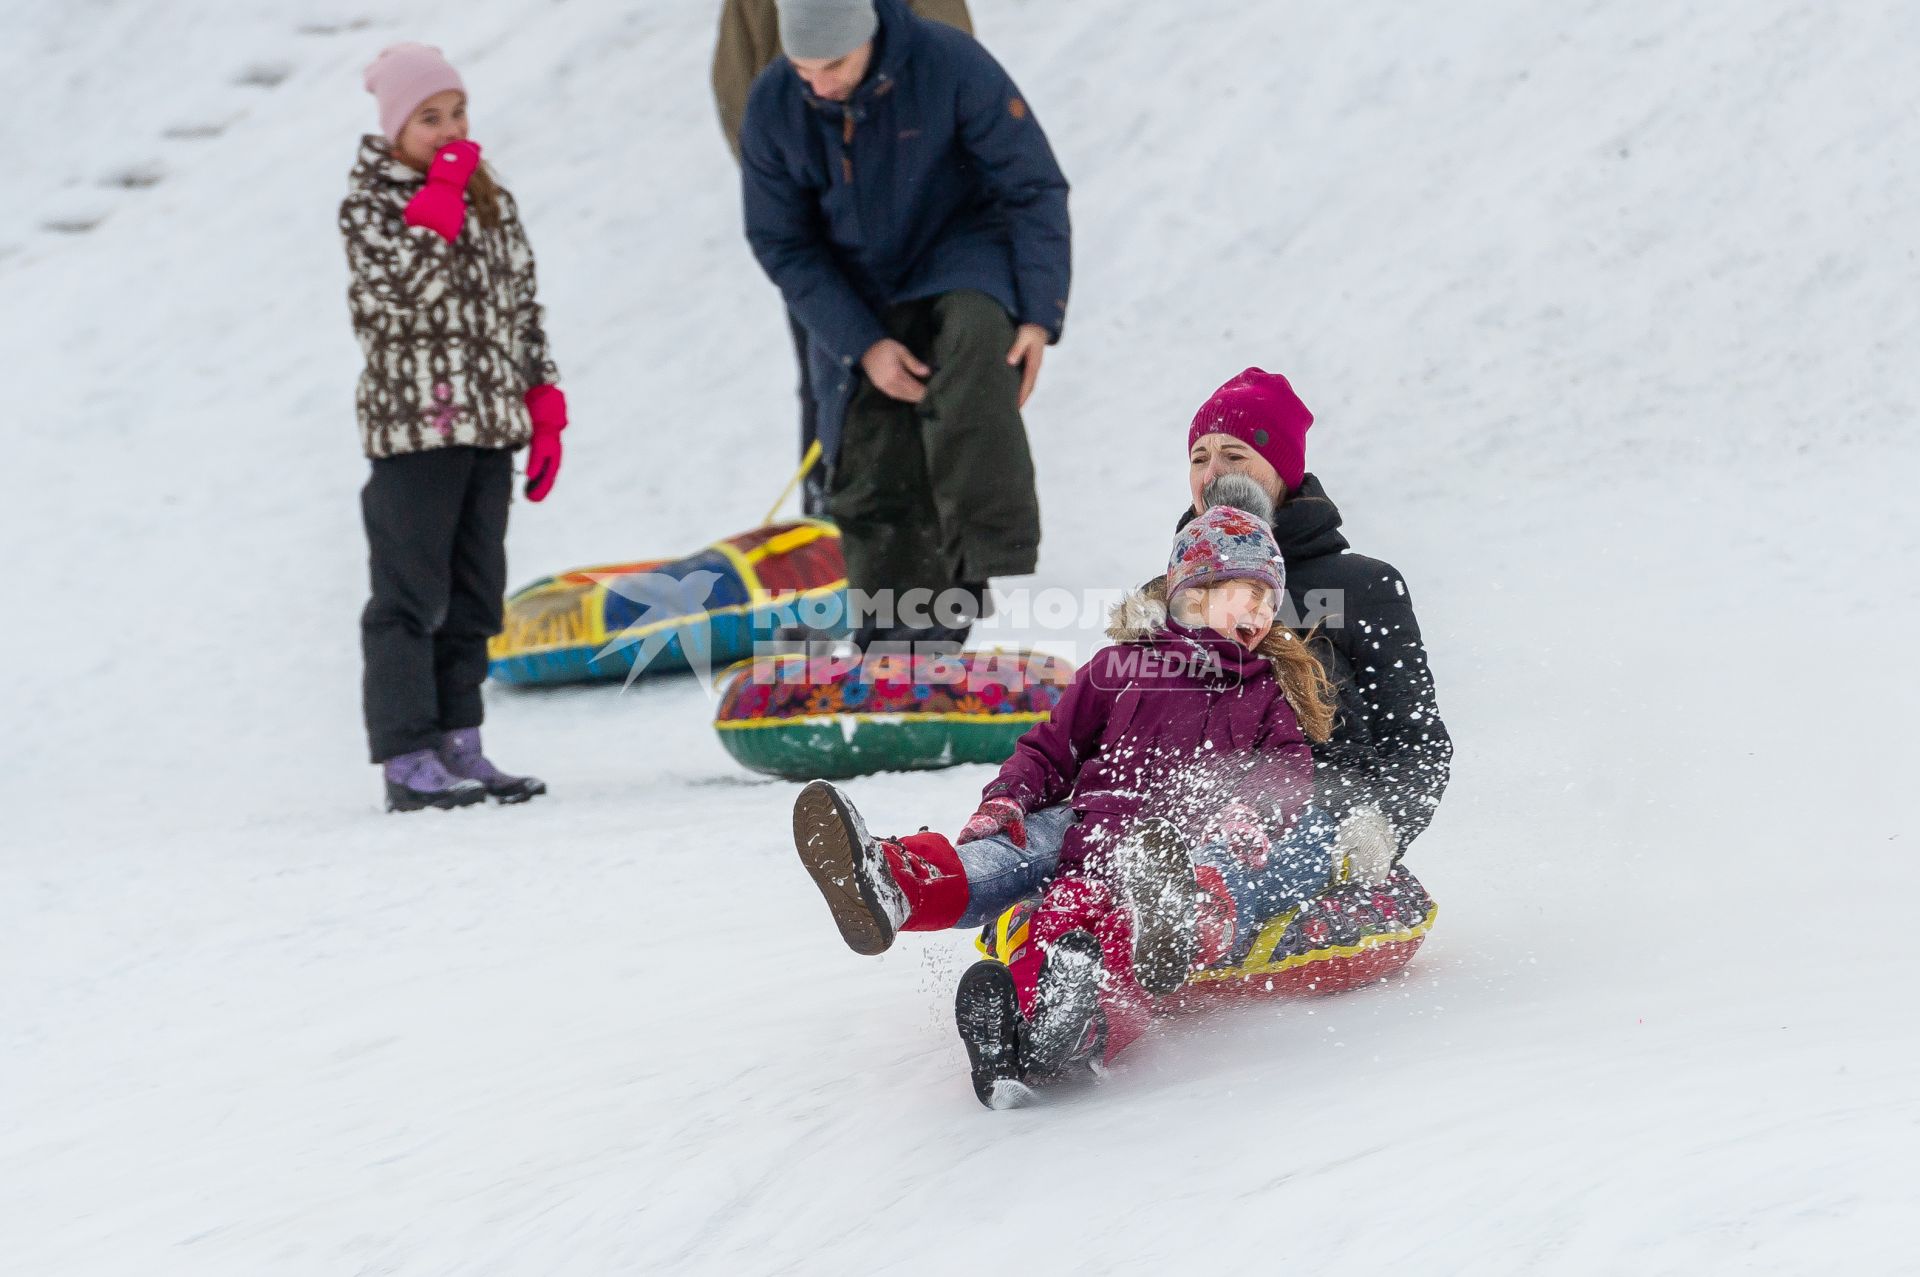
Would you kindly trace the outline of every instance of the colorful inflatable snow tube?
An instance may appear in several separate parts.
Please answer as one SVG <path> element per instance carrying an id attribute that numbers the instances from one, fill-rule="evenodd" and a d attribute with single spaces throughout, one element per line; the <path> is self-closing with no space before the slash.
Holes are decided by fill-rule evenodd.
<path id="1" fill-rule="evenodd" d="M 544 578 L 518 590 L 506 600 L 503 632 L 490 642 L 490 676 L 506 684 L 541 685 L 624 679 L 637 669 L 648 674 L 723 667 L 751 654 L 756 643 L 770 640 L 779 626 L 797 622 L 830 624 L 843 612 L 846 583 L 838 532 L 831 524 L 809 520 L 767 526 L 723 540 L 680 559 L 631 562 L 576 570 Z"/>
<path id="2" fill-rule="evenodd" d="M 1401 865 L 1382 885 L 1337 884 L 1292 911 L 1265 922 L 1244 958 L 1232 965 L 1196 971 L 1183 989 L 1161 1002 L 1169 1010 L 1193 1009 L 1238 997 L 1276 997 L 1336 993 L 1389 978 L 1410 962 L 1431 929 L 1438 907 L 1412 873 Z M 976 943 L 984 955 L 1010 964 L 1028 943 L 1028 924 L 1038 899 L 1029 899 L 1009 908 L 984 928 Z"/>
<path id="3" fill-rule="evenodd" d="M 791 779 L 846 778 L 879 772 L 933 769 L 965 763 L 1000 763 L 1010 756 L 1019 737 L 1051 714 L 1074 675 L 1073 664 L 1058 657 L 1023 649 L 993 649 L 941 657 L 848 654 L 843 657 L 795 654 L 757 657 L 727 672 L 714 726 L 725 749 L 748 770 Z"/>
<path id="4" fill-rule="evenodd" d="M 1380 886 L 1340 883 L 1295 909 L 1265 923 L 1244 959 L 1234 965 L 1197 971 L 1180 994 L 1181 1002 L 1196 1004 L 1233 996 L 1268 997 L 1334 993 L 1387 979 L 1407 964 L 1422 945 L 1437 915 L 1437 905 L 1414 875 L 1403 864 Z"/>

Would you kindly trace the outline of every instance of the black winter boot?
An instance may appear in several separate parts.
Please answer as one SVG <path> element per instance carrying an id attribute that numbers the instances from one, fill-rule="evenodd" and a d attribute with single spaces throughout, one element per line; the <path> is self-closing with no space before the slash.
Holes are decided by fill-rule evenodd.
<path id="1" fill-rule="evenodd" d="M 1039 977 L 1031 1017 L 1025 1024 L 1021 1054 L 1022 1075 L 1028 1079 L 1045 1080 L 1061 1077 L 1072 1066 L 1097 1060 L 1104 1050 L 1106 1031 L 1097 996 L 1102 973 L 1102 956 L 1098 940 L 1087 930 L 1074 930 L 1052 942 Z"/>
<path id="2" fill-rule="evenodd" d="M 1161 996 L 1182 987 L 1191 969 L 1196 951 L 1198 890 L 1190 847 L 1177 828 L 1164 819 L 1150 818 L 1139 823 L 1115 853 L 1113 875 L 1121 898 L 1128 904 L 1132 920 L 1132 953 L 1135 977 L 1147 992 Z"/>
<path id="3" fill-rule="evenodd" d="M 956 993 L 955 1010 L 957 1027 L 968 1053 L 974 1090 L 981 1103 L 991 1109 L 1013 1108 L 1025 1103 L 1032 1093 L 1023 1081 L 1020 1055 L 1021 1020 L 1016 989 L 1008 968 L 998 961 L 984 960 L 975 963 L 963 976 Z"/>

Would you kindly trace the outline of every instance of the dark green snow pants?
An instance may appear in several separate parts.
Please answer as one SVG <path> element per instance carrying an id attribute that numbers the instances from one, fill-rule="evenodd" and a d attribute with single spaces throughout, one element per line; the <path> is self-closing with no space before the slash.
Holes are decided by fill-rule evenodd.
<path id="1" fill-rule="evenodd" d="M 924 400 L 915 406 L 888 397 L 861 377 L 847 411 L 840 448 L 830 479 L 829 511 L 840 530 L 851 588 L 865 591 L 926 589 L 938 593 L 953 585 L 1034 572 L 1040 533 L 1034 468 L 1017 402 L 1020 370 L 1006 365 L 1015 327 L 1000 303 L 978 291 L 958 291 L 893 306 L 883 318 L 889 333 L 933 369 Z"/>

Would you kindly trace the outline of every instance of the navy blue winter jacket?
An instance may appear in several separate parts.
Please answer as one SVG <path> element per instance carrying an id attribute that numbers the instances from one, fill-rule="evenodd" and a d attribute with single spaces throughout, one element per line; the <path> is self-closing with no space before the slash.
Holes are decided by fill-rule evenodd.
<path id="1" fill-rule="evenodd" d="M 783 56 L 767 67 L 752 86 L 741 135 L 746 232 L 754 253 L 812 336 L 813 384 L 821 401 L 820 434 L 829 457 L 834 455 L 859 358 L 887 332 L 881 317 L 892 304 L 969 288 L 999 300 L 1016 322 L 1042 325 L 1057 341 L 1064 322 L 1070 275 L 1068 187 L 1041 128 L 1011 78 L 975 40 L 952 27 L 918 18 L 899 0 L 874 0 L 879 24 L 871 70 L 846 104 L 816 98 Z"/>

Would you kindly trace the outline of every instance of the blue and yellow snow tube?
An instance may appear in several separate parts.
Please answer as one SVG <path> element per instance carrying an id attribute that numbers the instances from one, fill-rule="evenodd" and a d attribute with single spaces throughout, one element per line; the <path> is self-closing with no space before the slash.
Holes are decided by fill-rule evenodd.
<path id="1" fill-rule="evenodd" d="M 517 685 L 546 685 L 625 679 L 637 668 L 647 674 L 721 668 L 752 654 L 755 644 L 770 640 L 780 626 L 796 622 L 831 625 L 843 614 L 846 583 L 838 531 L 828 522 L 804 520 L 763 527 L 725 539 L 684 558 L 620 563 L 565 572 L 533 582 L 506 599 L 503 632 L 490 642 L 490 674 L 497 681 Z"/>
<path id="2" fill-rule="evenodd" d="M 965 763 L 1000 763 L 1010 756 L 1021 734 L 1049 717 L 1075 673 L 1070 661 L 1026 649 L 991 649 L 941 657 L 872 654 L 837 656 L 794 654 L 757 657 L 726 672 L 714 726 L 726 751 L 749 770 L 791 779 L 846 778 L 879 772 L 933 769 Z"/>

